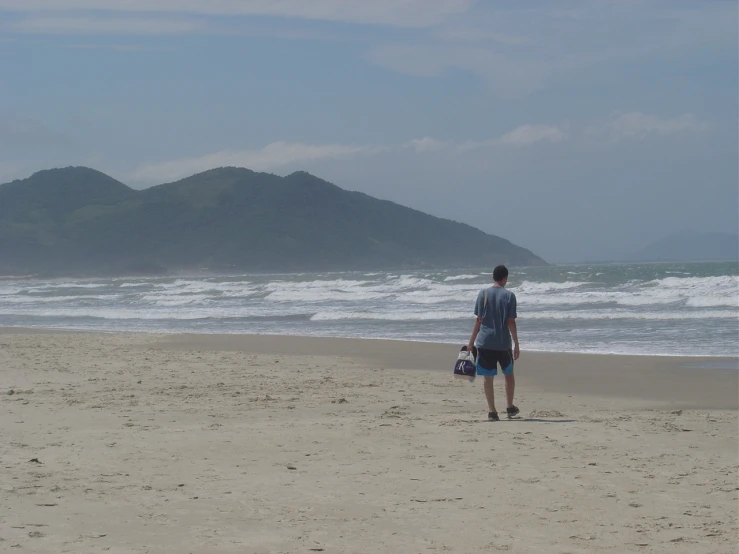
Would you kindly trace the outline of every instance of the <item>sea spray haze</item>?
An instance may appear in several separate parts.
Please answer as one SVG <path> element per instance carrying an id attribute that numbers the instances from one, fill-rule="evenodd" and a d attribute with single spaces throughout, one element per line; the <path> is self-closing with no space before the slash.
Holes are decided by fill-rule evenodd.
<path id="1" fill-rule="evenodd" d="M 0 325 L 114 331 L 229 333 L 255 333 L 399 339 L 463 344 L 468 338 L 473 318 L 472 310 L 477 291 L 491 282 L 490 268 L 478 271 L 300 273 L 296 274 L 197 276 L 192 277 L 34 280 L 0 280 Z M 698 356 L 736 356 L 739 327 L 739 270 L 736 263 L 709 263 L 701 264 L 652 264 L 536 267 L 512 270 L 509 286 L 517 295 L 519 303 L 519 327 L 523 350 Z"/>

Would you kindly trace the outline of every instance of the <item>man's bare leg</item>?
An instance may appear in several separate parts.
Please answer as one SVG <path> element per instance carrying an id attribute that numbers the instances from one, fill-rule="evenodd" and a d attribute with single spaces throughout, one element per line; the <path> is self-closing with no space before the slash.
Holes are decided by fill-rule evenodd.
<path id="1" fill-rule="evenodd" d="M 513 401 L 514 397 L 515 383 L 515 378 L 513 373 L 505 376 L 505 385 L 506 391 L 507 407 L 510 408 L 514 406 Z"/>
<path id="2" fill-rule="evenodd" d="M 486 398 L 488 404 L 489 412 L 496 412 L 494 397 L 494 391 L 493 384 L 494 376 L 484 376 L 484 389 Z"/>

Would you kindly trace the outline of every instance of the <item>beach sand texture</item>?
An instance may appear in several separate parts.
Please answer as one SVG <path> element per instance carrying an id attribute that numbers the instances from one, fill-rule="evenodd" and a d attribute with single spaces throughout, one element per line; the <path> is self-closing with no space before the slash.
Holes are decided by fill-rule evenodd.
<path id="1" fill-rule="evenodd" d="M 6 330 L 0 334 L 0 421 L 0 552 L 68 553 L 363 553 L 492 552 L 573 554 L 600 552 L 719 554 L 737 552 L 737 372 L 684 367 L 681 359 L 523 353 L 517 367 L 520 419 L 488 423 L 481 381 L 471 384 L 451 377 L 455 346 L 356 340 L 252 337 L 28 333 Z M 505 408 L 501 378 L 496 383 L 499 409 Z"/>

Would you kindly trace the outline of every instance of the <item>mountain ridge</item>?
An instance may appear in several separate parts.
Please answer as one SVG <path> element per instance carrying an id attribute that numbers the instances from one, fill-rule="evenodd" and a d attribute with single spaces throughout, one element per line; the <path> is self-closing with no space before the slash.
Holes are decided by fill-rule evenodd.
<path id="1" fill-rule="evenodd" d="M 669 235 L 653 242 L 631 255 L 627 261 L 647 262 L 716 261 L 732 261 L 739 260 L 739 234 L 711 232 L 698 232 L 683 230 Z"/>
<path id="2" fill-rule="evenodd" d="M 0 185 L 0 272 L 20 274 L 35 272 L 117 273 L 145 267 L 150 272 L 207 267 L 215 271 L 284 271 L 464 267 L 505 263 L 512 265 L 542 265 L 547 263 L 526 249 L 466 224 L 437 217 L 399 204 L 343 188 L 300 170 L 284 177 L 235 167 L 214 168 L 173 182 L 136 190 L 96 170 L 84 166 L 39 171 L 27 178 Z"/>

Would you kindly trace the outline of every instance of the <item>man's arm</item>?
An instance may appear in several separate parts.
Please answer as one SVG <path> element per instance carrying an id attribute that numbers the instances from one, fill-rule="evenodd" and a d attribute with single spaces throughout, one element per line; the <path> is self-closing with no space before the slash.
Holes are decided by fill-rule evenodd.
<path id="1" fill-rule="evenodd" d="M 519 343 L 517 333 L 517 329 L 516 322 L 514 318 L 509 318 L 507 321 L 508 328 L 511 334 L 513 340 L 514 346 L 513 356 L 514 360 L 518 359 L 520 354 Z"/>
<path id="2" fill-rule="evenodd" d="M 471 351 L 474 345 L 474 342 L 480 329 L 482 318 L 480 315 L 476 319 L 473 329 L 468 345 L 467 344 L 468 351 Z"/>

